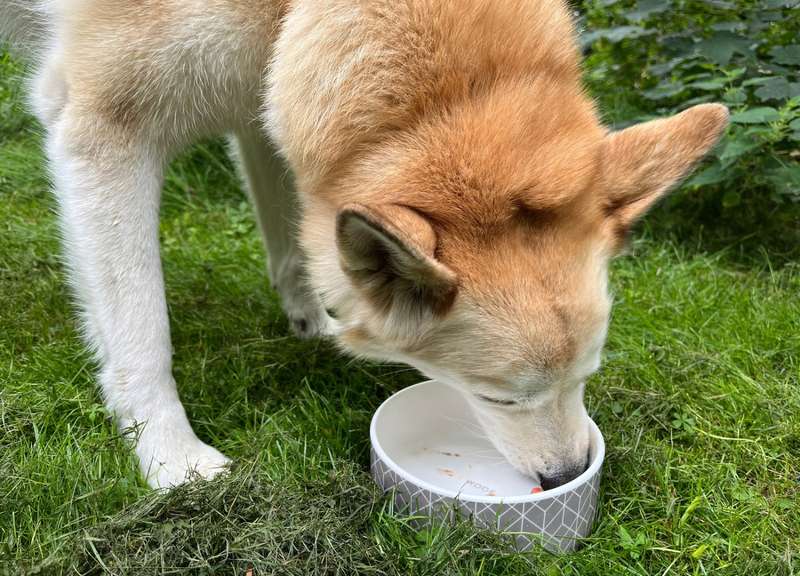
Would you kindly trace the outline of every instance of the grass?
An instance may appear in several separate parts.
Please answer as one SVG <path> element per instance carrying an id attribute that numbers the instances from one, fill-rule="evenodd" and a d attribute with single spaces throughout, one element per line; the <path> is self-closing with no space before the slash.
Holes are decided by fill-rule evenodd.
<path id="1" fill-rule="evenodd" d="M 231 476 L 212 482 L 198 482 L 166 494 L 149 491 L 140 480 L 130 448 L 119 439 L 93 385 L 93 366 L 79 340 L 59 254 L 53 202 L 44 174 L 39 128 L 21 109 L 20 67 L 7 56 L 0 56 L 0 573 L 135 574 L 188 573 L 253 574 L 480 574 L 484 575 L 739 574 L 779 576 L 800 573 L 800 258 L 790 249 L 772 252 L 769 244 L 720 243 L 713 229 L 692 237 L 665 234 L 666 210 L 654 215 L 657 225 L 639 232 L 629 255 L 615 262 L 612 278 L 617 300 L 604 367 L 588 384 L 588 409 L 607 437 L 608 451 L 602 490 L 602 506 L 594 534 L 580 552 L 559 558 L 539 550 L 525 555 L 511 553 L 500 539 L 462 524 L 417 531 L 391 513 L 368 476 L 368 425 L 372 412 L 388 395 L 420 377 L 408 369 L 349 361 L 325 343 L 299 341 L 290 336 L 275 293 L 270 292 L 254 220 L 218 142 L 198 146 L 173 164 L 165 191 L 162 232 L 163 253 L 175 351 L 175 374 L 197 434 L 237 460 Z"/>

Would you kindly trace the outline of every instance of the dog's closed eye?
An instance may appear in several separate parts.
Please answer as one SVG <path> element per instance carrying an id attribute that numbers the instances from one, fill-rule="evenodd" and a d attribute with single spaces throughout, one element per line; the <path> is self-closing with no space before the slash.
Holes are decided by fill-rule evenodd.
<path id="1" fill-rule="evenodd" d="M 507 406 L 516 405 L 517 403 L 516 401 L 508 399 L 500 399 L 487 396 L 480 394 L 476 394 L 476 397 L 482 401 L 493 404 L 498 405 Z"/>

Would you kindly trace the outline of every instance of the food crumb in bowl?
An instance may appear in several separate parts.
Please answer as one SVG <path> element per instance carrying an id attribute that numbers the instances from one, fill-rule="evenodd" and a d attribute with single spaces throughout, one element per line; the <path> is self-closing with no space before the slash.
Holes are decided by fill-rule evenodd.
<path id="1" fill-rule="evenodd" d="M 455 472 L 454 470 L 447 468 L 438 468 L 437 471 L 449 477 L 454 477 L 456 473 Z"/>
<path id="2" fill-rule="evenodd" d="M 440 451 L 440 454 L 447 456 L 456 457 L 461 457 L 461 454 L 454 452 L 444 451 Z"/>
<path id="3" fill-rule="evenodd" d="M 543 492 L 543 488 L 540 486 L 536 486 L 532 488 L 530 492 L 532 494 L 537 494 Z"/>

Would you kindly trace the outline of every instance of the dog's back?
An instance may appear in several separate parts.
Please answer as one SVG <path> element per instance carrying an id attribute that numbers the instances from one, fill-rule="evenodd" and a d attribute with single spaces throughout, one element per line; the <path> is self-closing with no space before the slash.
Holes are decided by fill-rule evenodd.
<path id="1" fill-rule="evenodd" d="M 163 132 L 162 144 L 170 150 L 204 134 L 216 134 L 253 120 L 258 106 L 260 88 L 268 61 L 271 42 L 283 4 L 282 0 L 220 0 L 206 3 L 187 0 L 149 0 L 138 2 L 115 0 L 11 0 L 0 5 L 0 37 L 10 40 L 15 52 L 38 62 L 30 96 L 34 112 L 46 126 L 53 125 L 67 102 L 87 113 L 97 114 L 118 125 L 127 125 L 126 129 Z"/>

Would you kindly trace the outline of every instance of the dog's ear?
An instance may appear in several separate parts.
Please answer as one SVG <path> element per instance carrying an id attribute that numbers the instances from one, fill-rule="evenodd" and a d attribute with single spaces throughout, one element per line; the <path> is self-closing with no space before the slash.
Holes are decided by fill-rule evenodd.
<path id="1" fill-rule="evenodd" d="M 377 310 L 386 314 L 394 313 L 404 315 L 404 320 L 420 319 L 431 314 L 442 314 L 450 307 L 457 290 L 457 277 L 451 270 L 436 259 L 437 234 L 427 217 L 408 207 L 393 204 L 374 206 L 348 204 L 340 210 L 337 217 L 336 237 L 342 268 L 357 288 L 363 292 Z"/>
<path id="2" fill-rule="evenodd" d="M 605 191 L 607 215 L 617 235 L 624 236 L 633 224 L 660 198 L 687 176 L 696 163 L 715 145 L 728 123 L 728 111 L 725 106 L 717 104 L 705 104 L 695 106 L 669 118 L 650 121 L 607 135 L 603 144 L 602 160 L 603 186 Z"/>

